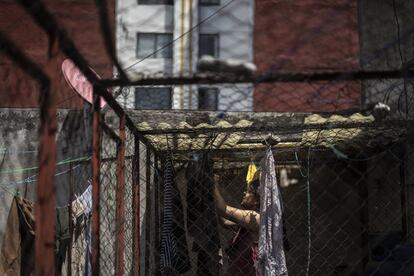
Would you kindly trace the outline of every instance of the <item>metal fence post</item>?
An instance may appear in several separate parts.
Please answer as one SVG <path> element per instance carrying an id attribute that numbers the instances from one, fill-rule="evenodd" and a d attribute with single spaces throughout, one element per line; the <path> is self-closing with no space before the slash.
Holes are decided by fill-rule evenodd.
<path id="1" fill-rule="evenodd" d="M 46 84 L 42 84 L 39 102 L 40 108 L 39 147 L 39 174 L 37 184 L 37 200 L 35 206 L 35 217 L 36 221 L 35 236 L 35 270 L 36 275 L 55 275 L 54 259 L 55 239 L 55 223 L 56 211 L 54 179 L 56 160 L 56 147 L 55 136 L 57 128 L 57 114 L 55 98 L 55 93 L 57 92 L 59 67 L 58 52 L 59 47 L 57 39 L 51 38 L 51 45 L 49 51 L 49 58 L 46 69 L 50 81 Z"/>
<path id="2" fill-rule="evenodd" d="M 125 167 L 125 138 L 126 140 L 125 132 L 125 115 L 120 116 L 119 130 L 119 134 L 120 142 L 118 146 L 117 155 L 117 167 L 116 171 L 117 177 L 116 202 L 116 251 L 116 275 L 121 276 L 124 274 L 124 260 L 125 238 L 124 228 L 125 214 L 125 202 L 124 198 L 125 192 L 125 173 L 124 175 Z"/>
<path id="3" fill-rule="evenodd" d="M 72 217 L 73 213 L 72 206 L 73 199 L 74 201 L 73 194 L 74 181 L 73 172 L 73 165 L 74 164 L 70 163 L 69 178 L 69 203 L 68 207 L 69 219 L 69 244 L 72 245 L 73 239 L 73 226 L 74 228 Z M 67 254 L 67 265 L 66 269 L 69 276 L 72 275 L 71 265 L 72 263 L 72 248 L 73 247 L 69 246 Z"/>
<path id="4" fill-rule="evenodd" d="M 150 275 L 150 252 L 151 248 L 150 244 L 151 238 L 150 240 L 151 234 L 151 215 L 152 213 L 151 208 L 152 204 L 151 199 L 151 152 L 149 148 L 150 147 L 146 147 L 146 179 L 145 183 L 146 187 L 146 206 L 145 213 L 146 211 L 145 236 L 145 269 L 145 273 L 146 275 Z"/>
<path id="5" fill-rule="evenodd" d="M 140 276 L 140 183 L 139 179 L 140 173 L 140 153 L 139 144 L 140 142 L 138 137 L 134 135 L 134 149 L 133 164 L 132 179 L 133 177 L 132 189 L 133 201 L 132 199 L 133 209 L 133 259 L 132 257 L 133 263 L 133 276 Z"/>
<path id="6" fill-rule="evenodd" d="M 160 210 L 159 206 L 160 202 L 160 189 L 159 189 L 161 177 L 158 175 L 160 171 L 159 166 L 159 159 L 158 155 L 153 154 L 155 155 L 154 160 L 154 195 L 155 193 L 154 200 L 154 213 L 155 221 L 155 251 L 154 256 L 155 254 L 155 271 L 158 275 L 160 272 L 160 239 L 161 241 L 160 232 Z"/>
<path id="7" fill-rule="evenodd" d="M 94 100 L 93 105 L 93 123 L 92 146 L 92 214 L 92 275 L 99 275 L 100 261 L 100 201 L 100 168 L 101 162 L 100 151 L 101 137 L 100 114 L 100 99 L 99 95 L 96 90 L 99 89 L 94 85 L 94 91 L 93 96 Z"/>

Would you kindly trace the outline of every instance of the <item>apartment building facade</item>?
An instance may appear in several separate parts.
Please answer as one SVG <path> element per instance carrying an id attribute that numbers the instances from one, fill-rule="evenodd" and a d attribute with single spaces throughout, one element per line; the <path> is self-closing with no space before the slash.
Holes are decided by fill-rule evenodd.
<path id="1" fill-rule="evenodd" d="M 209 0 L 118 0 L 116 7 L 116 42 L 118 58 L 130 76 L 139 75 L 163 77 L 168 76 L 190 76 L 197 72 L 197 63 L 202 55 L 207 55 L 222 59 L 231 59 L 248 62 L 253 62 L 253 39 L 254 1 L 244 0 L 233 1 Z M 128 108 L 145 109 L 174 109 L 244 111 L 252 110 L 252 104 L 253 86 L 248 84 L 240 85 L 228 84 L 230 85 L 194 86 L 168 86 L 136 87 L 130 88 L 118 98 L 119 102 Z"/>

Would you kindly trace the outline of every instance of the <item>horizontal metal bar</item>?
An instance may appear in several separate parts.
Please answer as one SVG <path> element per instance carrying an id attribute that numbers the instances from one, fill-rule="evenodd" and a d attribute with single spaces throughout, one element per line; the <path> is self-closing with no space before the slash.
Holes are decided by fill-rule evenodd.
<path id="1" fill-rule="evenodd" d="M 231 162 L 251 162 L 252 158 L 259 161 L 266 151 L 266 147 L 263 147 L 257 148 L 250 148 L 252 149 L 244 148 L 218 149 L 185 150 L 179 150 L 174 152 L 174 162 L 180 161 L 185 162 L 192 161 L 191 154 L 196 153 L 203 153 L 208 152 L 212 161 L 217 162 L 224 160 Z M 296 155 L 298 155 L 299 160 L 303 160 L 307 155 L 309 146 L 304 146 L 300 147 L 282 148 L 272 147 L 273 154 L 277 154 L 277 163 L 284 163 L 290 161 L 296 161 Z M 319 153 L 314 157 L 317 159 L 321 158 L 322 159 L 333 155 L 332 150 L 328 148 L 319 146 L 314 146 L 310 149 L 312 153 Z"/>
<path id="2" fill-rule="evenodd" d="M 221 73 L 213 74 L 197 75 L 186 77 L 145 78 L 142 78 L 130 81 L 123 79 L 103 79 L 99 81 L 104 87 L 125 86 L 142 86 L 165 85 L 190 85 L 213 84 L 240 83 L 255 83 L 294 82 L 336 81 L 368 80 L 381 79 L 389 79 L 414 78 L 414 70 L 398 70 L 376 71 L 360 71 L 352 71 L 305 73 L 284 73 L 276 72 L 261 74 L 253 76 L 241 76 L 230 74 Z"/>
<path id="3" fill-rule="evenodd" d="M 238 142 L 238 144 L 258 144 L 265 143 L 264 139 L 240 139 Z M 284 138 L 279 138 L 281 139 L 277 141 L 280 142 L 284 143 L 288 142 L 299 142 L 303 139 L 300 137 L 291 137 L 293 138 L 287 137 L 282 137 Z"/>

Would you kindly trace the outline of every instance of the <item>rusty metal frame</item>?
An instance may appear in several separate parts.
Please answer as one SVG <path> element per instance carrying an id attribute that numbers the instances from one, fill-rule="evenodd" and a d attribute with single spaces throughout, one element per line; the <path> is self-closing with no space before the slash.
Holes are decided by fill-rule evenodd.
<path id="1" fill-rule="evenodd" d="M 55 138 L 57 129 L 57 111 L 55 97 L 55 92 L 59 84 L 58 72 L 60 65 L 58 58 L 58 40 L 51 38 L 49 46 L 49 59 L 46 65 L 46 71 L 50 81 L 48 86 L 44 88 L 39 98 L 40 110 L 39 145 L 39 170 L 37 190 L 37 198 L 35 206 L 36 229 L 35 238 L 35 260 L 36 258 L 35 270 L 37 275 L 55 275 L 55 270 L 54 260 L 55 254 L 54 250 L 55 238 L 55 227 L 56 221 L 50 218 L 56 218 L 55 186 L 54 186 L 56 163 L 56 142 Z"/>
<path id="2" fill-rule="evenodd" d="M 139 139 L 135 135 L 134 140 L 134 156 L 133 160 L 132 181 L 132 194 L 133 198 L 132 200 L 133 216 L 132 220 L 133 228 L 133 250 L 132 254 L 133 266 L 133 276 L 140 276 L 140 260 L 141 262 L 140 253 L 140 235 L 141 231 L 140 226 L 140 168 L 140 143 Z"/>
<path id="3" fill-rule="evenodd" d="M 69 243 L 71 246 L 73 242 L 73 238 L 74 228 L 72 216 L 73 216 L 72 204 L 69 204 L 68 203 L 68 207 L 69 227 Z M 74 164 L 70 163 L 69 176 L 69 202 L 72 203 L 74 200 L 74 195 L 73 190 L 74 182 L 73 165 Z M 67 266 L 66 271 L 67 269 L 67 275 L 72 275 L 72 268 L 71 270 L 72 264 L 72 248 L 73 247 L 69 246 L 67 254 Z"/>
<path id="4" fill-rule="evenodd" d="M 101 158 L 100 154 L 101 142 L 101 127 L 100 120 L 101 122 L 100 105 L 100 98 L 97 92 L 98 87 L 94 86 L 93 103 L 93 112 L 92 135 L 92 230 L 92 250 L 92 276 L 98 276 L 100 267 L 100 201 L 100 174 Z"/>
<path id="5" fill-rule="evenodd" d="M 117 148 L 117 162 L 116 173 L 117 177 L 116 200 L 116 224 L 115 259 L 115 271 L 116 275 L 120 276 L 124 275 L 124 260 L 125 238 L 125 143 L 126 139 L 125 128 L 125 116 L 121 116 L 119 124 L 119 138 L 120 142 Z"/>
<path id="6" fill-rule="evenodd" d="M 151 207 L 152 207 L 151 192 L 151 150 L 147 148 L 146 149 L 146 179 L 145 177 L 146 193 L 145 197 L 146 201 L 146 206 L 145 210 L 146 216 L 145 241 L 145 275 L 151 275 L 151 271 L 149 270 L 150 260 L 150 245 L 151 229 L 150 224 L 152 212 Z"/>
<path id="7" fill-rule="evenodd" d="M 56 147 L 55 136 L 57 128 L 57 113 L 54 92 L 58 84 L 57 74 L 59 66 L 57 61 L 58 41 L 54 39 L 50 39 L 49 59 L 46 65 L 46 73 L 38 65 L 34 63 L 7 37 L 0 32 L 0 51 L 5 52 L 24 72 L 32 77 L 40 83 L 40 96 L 39 100 L 40 112 L 39 141 L 39 145 L 38 156 L 40 165 L 39 170 L 37 190 L 37 197 L 35 207 L 36 226 L 35 233 L 35 254 L 36 260 L 35 269 L 37 275 L 54 275 L 54 254 L 55 232 L 55 220 L 50 218 L 55 216 L 55 200 L 54 179 L 56 159 Z"/>
<path id="8" fill-rule="evenodd" d="M 154 153 L 154 195 L 155 193 L 154 199 L 155 205 L 154 203 L 155 229 L 155 253 L 154 251 L 155 259 L 155 265 L 156 269 L 155 273 L 160 274 L 159 267 L 160 269 L 160 251 L 161 245 L 160 240 L 161 242 L 160 229 L 161 222 L 160 207 L 159 205 L 160 201 L 160 180 L 163 178 L 159 176 L 159 172 L 161 171 L 159 168 L 159 159 L 158 155 Z"/>

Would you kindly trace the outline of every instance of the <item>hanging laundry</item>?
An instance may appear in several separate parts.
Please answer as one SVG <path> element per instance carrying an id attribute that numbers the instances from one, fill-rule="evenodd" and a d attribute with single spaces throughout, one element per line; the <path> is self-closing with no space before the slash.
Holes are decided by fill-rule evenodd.
<path id="1" fill-rule="evenodd" d="M 67 275 L 67 267 L 68 251 L 71 246 L 72 260 L 71 269 L 73 275 L 91 275 L 91 253 L 90 222 L 92 202 L 92 187 L 89 182 L 89 185 L 85 192 L 72 203 L 72 211 L 74 222 L 74 227 L 72 240 L 73 242 L 70 247 L 69 212 L 68 206 L 56 208 L 56 233 L 55 266 L 56 275 Z M 31 275 L 34 271 L 34 248 L 35 234 L 34 227 L 35 223 L 33 203 L 25 199 L 14 197 L 10 209 L 4 236 L 4 241 L 0 253 L 0 275 Z"/>
<path id="2" fill-rule="evenodd" d="M 34 247 L 35 237 L 34 224 L 35 224 L 33 212 L 33 204 L 27 200 L 16 197 L 14 197 L 12 203 L 9 213 L 0 255 L 0 275 L 18 275 L 32 275 L 34 272 Z"/>
<path id="3" fill-rule="evenodd" d="M 73 229 L 72 236 L 72 244 L 70 248 L 71 260 L 70 266 L 72 275 L 91 275 L 91 226 L 90 226 L 92 202 L 92 187 L 89 180 L 88 183 L 89 185 L 82 195 L 76 198 L 71 204 L 72 210 Z M 61 268 L 62 275 L 67 275 L 68 267 L 68 252 Z"/>
<path id="4" fill-rule="evenodd" d="M 248 167 L 247 175 L 246 176 L 246 181 L 248 187 L 254 179 L 255 175 L 257 171 L 257 168 L 255 164 L 254 163 L 250 163 Z"/>
<path id="5" fill-rule="evenodd" d="M 172 162 L 169 158 L 165 163 L 164 172 L 164 177 L 163 181 L 164 191 L 163 220 L 161 238 L 161 270 L 164 275 L 171 275 L 182 274 L 186 272 L 191 268 L 184 224 L 184 218 L 183 209 L 179 192 L 174 181 L 174 170 Z"/>
<path id="6" fill-rule="evenodd" d="M 70 238 L 69 219 L 70 221 L 69 214 L 69 210 L 70 206 L 66 206 L 64 207 L 58 207 L 56 210 L 56 214 L 57 218 L 56 223 L 56 234 L 55 265 L 55 276 L 64 275 L 66 274 L 61 272 L 66 258 L 67 252 L 70 246 Z"/>
<path id="7" fill-rule="evenodd" d="M 187 219 L 188 232 L 194 239 L 192 250 L 199 253 L 198 258 L 203 259 L 203 263 L 199 262 L 199 269 L 197 275 L 219 275 L 220 267 L 220 256 L 219 251 L 221 247 L 219 237 L 216 210 L 214 202 L 213 189 L 213 174 L 207 153 L 195 162 L 190 163 L 187 169 L 187 177 L 188 181 L 187 192 L 187 208 L 188 212 Z M 206 268 L 209 274 L 204 273 Z"/>
<path id="8" fill-rule="evenodd" d="M 85 263 L 85 275 L 88 276 L 92 275 L 92 253 L 91 246 L 92 242 L 91 233 L 91 219 L 92 217 L 90 212 L 84 214 L 84 227 L 85 239 L 86 247 L 85 252 L 86 250 Z"/>
<path id="9" fill-rule="evenodd" d="M 91 156 L 91 137 L 92 133 L 91 128 L 92 124 L 91 117 L 91 105 L 88 103 L 84 103 L 83 110 L 70 110 L 66 115 L 63 123 L 57 137 L 56 148 L 57 160 L 65 160 Z M 87 180 L 92 177 L 91 165 L 90 161 L 82 164 L 76 169 L 76 173 L 59 175 L 58 179 L 59 185 L 56 185 L 56 198 L 57 206 L 64 206 L 69 204 L 69 195 L 70 185 L 72 185 L 72 191 L 77 194 L 81 194 L 87 187 Z M 71 169 L 70 164 L 60 165 L 60 169 L 65 171 Z"/>
<path id="10" fill-rule="evenodd" d="M 283 276 L 288 275 L 283 244 L 284 239 L 283 234 L 282 205 L 279 188 L 277 182 L 273 153 L 269 147 L 261 164 L 262 171 L 261 175 L 260 194 L 261 201 L 260 212 L 260 219 L 258 263 L 258 269 L 261 276 Z"/>

